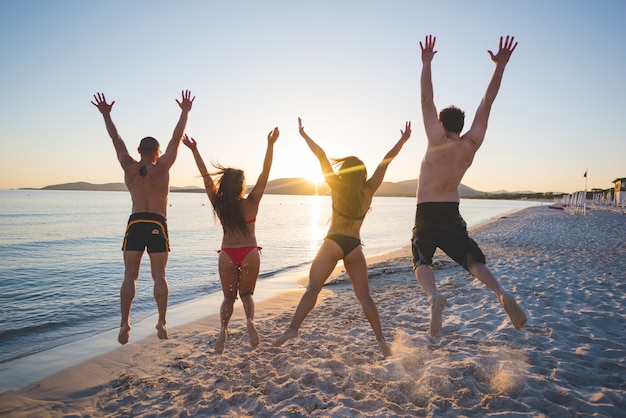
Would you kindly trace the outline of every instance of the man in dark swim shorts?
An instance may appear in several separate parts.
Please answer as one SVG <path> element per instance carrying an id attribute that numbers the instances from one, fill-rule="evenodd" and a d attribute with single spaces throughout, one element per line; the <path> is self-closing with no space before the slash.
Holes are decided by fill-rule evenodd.
<path id="1" fill-rule="evenodd" d="M 485 263 L 485 257 L 475 241 L 468 236 L 466 225 L 459 212 L 460 195 L 458 189 L 463 176 L 472 163 L 476 153 L 482 144 L 485 136 L 490 110 L 500 87 L 504 70 L 517 44 L 512 37 L 500 38 L 499 53 L 488 52 L 496 66 L 494 73 L 476 113 L 471 128 L 461 136 L 464 123 L 464 112 L 454 106 L 443 109 L 438 115 L 434 100 L 431 71 L 431 63 L 436 52 L 434 48 L 436 38 L 429 34 L 420 45 L 422 53 L 421 100 L 424 125 L 428 142 L 426 152 L 421 164 L 417 193 L 417 209 L 412 240 L 413 262 L 416 278 L 427 294 L 431 307 L 430 336 L 438 336 L 442 327 L 442 315 L 447 299 L 438 291 L 434 273 L 430 267 L 435 249 L 440 248 L 455 261 L 495 292 L 516 329 L 521 329 L 526 321 L 526 316 L 512 296 L 506 293 Z"/>
<path id="2" fill-rule="evenodd" d="M 485 256 L 474 240 L 470 238 L 467 232 L 466 225 L 459 212 L 459 204 L 455 202 L 426 202 L 418 205 L 414 224 L 412 239 L 413 262 L 415 268 L 420 265 L 431 265 L 434 252 L 438 248 L 442 249 L 447 255 L 464 268 L 467 269 L 467 256 L 470 255 L 475 262 L 486 264 Z"/>
<path id="3" fill-rule="evenodd" d="M 122 248 L 123 251 L 143 251 L 145 248 L 149 254 L 166 252 L 170 251 L 166 220 L 162 215 L 147 212 L 145 213 L 134 213 L 130 216 Z"/>
<path id="4" fill-rule="evenodd" d="M 129 219 L 122 248 L 125 268 L 124 278 L 120 291 L 120 302 L 121 318 L 118 342 L 124 344 L 128 343 L 130 328 L 130 312 L 136 289 L 136 283 L 143 254 L 146 249 L 150 258 L 150 268 L 154 284 L 154 296 L 158 307 L 157 336 L 161 339 L 169 338 L 166 325 L 166 315 L 169 291 L 165 273 L 169 250 L 169 244 L 166 221 L 167 202 L 169 191 L 169 171 L 176 159 L 179 145 L 182 138 L 194 98 L 191 98 L 191 94 L 188 90 L 183 92 L 181 101 L 176 100 L 181 110 L 181 115 L 165 152 L 162 156 L 159 143 L 155 138 L 146 137 L 141 140 L 138 150 L 141 158 L 138 162 L 130 155 L 111 118 L 111 112 L 114 102 L 107 103 L 104 94 L 97 93 L 92 102 L 102 114 L 108 134 L 112 140 L 117 157 L 124 172 L 124 179 L 132 200 L 132 213 Z"/>

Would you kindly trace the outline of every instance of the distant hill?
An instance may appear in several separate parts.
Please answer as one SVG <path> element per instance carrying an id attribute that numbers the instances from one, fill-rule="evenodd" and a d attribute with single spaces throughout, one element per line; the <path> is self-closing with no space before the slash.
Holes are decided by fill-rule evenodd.
<path id="1" fill-rule="evenodd" d="M 328 195 L 330 192 L 329 186 L 325 183 L 317 185 L 317 191 L 315 184 L 303 178 L 282 178 L 269 181 L 266 190 L 266 194 L 305 195 Z M 128 191 L 124 183 L 117 183 L 95 184 L 84 182 L 75 182 L 45 186 L 39 190 L 64 190 L 87 191 Z M 377 192 L 376 196 L 395 196 L 410 197 L 415 196 L 417 185 L 417 179 L 398 182 L 383 182 Z M 461 184 L 459 190 L 461 197 L 472 197 L 489 193 L 477 191 L 467 186 Z M 204 193 L 204 189 L 194 186 L 177 187 L 171 186 L 171 192 Z M 249 185 L 248 190 L 253 187 Z"/>
<path id="2" fill-rule="evenodd" d="M 67 183 L 63 184 L 51 185 L 41 188 L 41 190 L 64 190 L 87 191 L 128 191 L 124 183 L 115 183 L 95 184 L 84 182 L 75 182 L 73 183 Z"/>
<path id="3" fill-rule="evenodd" d="M 266 193 L 269 194 L 298 195 L 326 195 L 330 193 L 329 186 L 325 183 L 320 184 L 316 189 L 316 185 L 308 180 L 303 178 L 283 178 L 269 181 L 266 187 Z"/>

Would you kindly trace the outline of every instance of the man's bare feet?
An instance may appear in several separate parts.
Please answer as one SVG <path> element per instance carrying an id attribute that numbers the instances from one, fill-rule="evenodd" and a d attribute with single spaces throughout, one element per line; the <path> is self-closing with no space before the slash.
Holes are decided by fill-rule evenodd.
<path id="1" fill-rule="evenodd" d="M 527 321 L 527 318 L 525 314 L 511 295 L 507 293 L 503 293 L 500 298 L 501 303 L 508 315 L 514 327 L 518 330 L 522 329 Z"/>
<path id="2" fill-rule="evenodd" d="M 379 347 L 382 353 L 385 358 L 389 357 L 392 355 L 390 346 L 384 341 L 377 340 Z"/>
<path id="3" fill-rule="evenodd" d="M 167 325 L 157 324 L 155 328 L 157 329 L 157 335 L 159 339 L 169 339 L 169 335 L 166 326 Z"/>
<path id="4" fill-rule="evenodd" d="M 251 347 L 253 349 L 257 348 L 260 342 L 260 340 L 259 335 L 253 322 L 254 321 L 248 320 L 247 323 L 247 330 Z"/>
<path id="5" fill-rule="evenodd" d="M 215 350 L 218 354 L 222 354 L 224 350 L 226 339 L 227 341 L 228 332 L 226 329 L 222 329 L 215 344 Z"/>
<path id="6" fill-rule="evenodd" d="M 130 325 L 121 325 L 120 327 L 120 331 L 118 335 L 118 342 L 123 345 L 125 345 L 129 340 L 129 333 L 131 328 Z"/>
<path id="7" fill-rule="evenodd" d="M 298 331 L 289 329 L 274 341 L 272 345 L 278 347 L 276 346 L 280 346 L 283 344 L 288 340 L 297 337 L 298 333 Z"/>
<path id="8" fill-rule="evenodd" d="M 435 337 L 439 335 L 441 331 L 442 325 L 442 314 L 445 307 L 447 301 L 446 297 L 440 294 L 436 294 L 432 299 L 431 312 L 430 327 L 429 331 L 431 336 Z"/>

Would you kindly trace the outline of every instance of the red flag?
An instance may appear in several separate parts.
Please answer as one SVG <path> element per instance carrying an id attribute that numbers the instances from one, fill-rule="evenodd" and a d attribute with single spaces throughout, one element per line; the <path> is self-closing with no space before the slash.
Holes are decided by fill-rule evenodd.
<path id="1" fill-rule="evenodd" d="M 584 177 L 586 178 L 587 176 L 587 170 L 586 170 L 583 176 Z"/>

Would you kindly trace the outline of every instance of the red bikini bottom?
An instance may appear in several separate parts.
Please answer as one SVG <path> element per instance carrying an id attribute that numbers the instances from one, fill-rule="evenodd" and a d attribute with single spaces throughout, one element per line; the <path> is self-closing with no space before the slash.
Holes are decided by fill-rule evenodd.
<path id="1" fill-rule="evenodd" d="M 262 247 L 252 246 L 245 246 L 241 247 L 224 247 L 220 250 L 216 251 L 219 253 L 223 251 L 228 255 L 233 263 L 240 269 L 242 264 L 245 258 L 252 250 L 256 249 L 260 252 L 262 249 Z"/>

